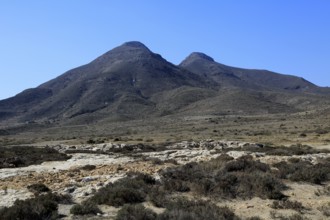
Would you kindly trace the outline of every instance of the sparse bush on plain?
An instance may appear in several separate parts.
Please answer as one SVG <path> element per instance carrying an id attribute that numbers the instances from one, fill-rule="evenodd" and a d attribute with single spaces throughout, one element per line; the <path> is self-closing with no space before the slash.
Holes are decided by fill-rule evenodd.
<path id="1" fill-rule="evenodd" d="M 330 196 L 330 185 L 326 185 L 328 186 L 324 186 L 323 189 L 319 189 L 315 191 L 315 195 L 320 196 L 324 195 L 326 196 Z"/>
<path id="2" fill-rule="evenodd" d="M 242 171 L 247 172 L 256 172 L 254 171 L 269 172 L 270 170 L 270 168 L 268 164 L 262 163 L 258 161 L 254 161 L 252 157 L 253 156 L 243 156 L 237 160 L 229 161 L 224 167 L 224 169 L 228 172 Z"/>
<path id="3" fill-rule="evenodd" d="M 301 181 L 313 183 L 317 184 L 321 184 L 322 182 L 330 180 L 330 162 L 320 163 L 314 165 L 309 162 L 303 161 L 302 161 L 295 163 L 288 163 L 283 161 L 273 165 L 279 170 L 278 174 L 280 178 L 289 179 L 293 181 Z"/>
<path id="4" fill-rule="evenodd" d="M 235 160 L 227 157 L 223 157 L 199 164 L 195 163 L 189 163 L 180 167 L 170 168 L 162 172 L 163 180 L 165 189 L 171 191 L 185 192 L 190 190 L 195 193 L 219 198 L 251 198 L 257 196 L 261 198 L 280 199 L 286 197 L 280 192 L 287 187 L 270 171 L 270 166 L 254 160 L 250 157 L 242 157 Z"/>
<path id="5" fill-rule="evenodd" d="M 50 192 L 50 190 L 47 186 L 42 183 L 35 183 L 37 184 L 33 184 L 28 186 L 27 187 L 28 190 L 36 195 L 40 194 L 41 193 Z"/>
<path id="6" fill-rule="evenodd" d="M 318 206 L 318 210 L 322 212 L 323 215 L 327 217 L 330 217 L 330 202 L 327 202 L 329 203 L 323 205 L 319 207 Z"/>
<path id="7" fill-rule="evenodd" d="M 224 150 L 226 151 L 235 150 L 240 151 L 244 151 L 257 152 L 264 153 L 268 155 L 285 156 L 302 155 L 311 154 L 326 153 L 330 153 L 330 151 L 325 149 L 316 149 L 311 147 L 311 146 L 299 144 L 289 146 L 291 147 L 281 146 L 275 147 L 268 145 L 270 144 L 265 145 L 257 144 L 255 145 L 248 145 L 233 149 L 234 148 L 228 148 Z"/>
<path id="8" fill-rule="evenodd" d="M 1 220 L 17 220 L 15 219 L 24 220 L 46 220 L 44 219 L 50 220 L 58 218 L 58 203 L 63 203 L 61 202 L 69 199 L 55 194 L 49 193 L 47 194 L 38 196 L 34 198 L 28 199 L 23 201 L 21 200 L 16 200 L 13 206 L 4 208 L 0 210 L 0 214 Z"/>
<path id="9" fill-rule="evenodd" d="M 96 204 L 91 202 L 92 201 L 86 201 L 81 204 L 77 204 L 73 206 L 70 210 L 70 213 L 76 215 L 95 215 L 99 213 L 102 213 L 102 211 L 98 208 Z"/>
<path id="10" fill-rule="evenodd" d="M 172 192 L 189 192 L 190 190 L 189 183 L 188 183 L 185 181 L 180 180 L 166 179 L 168 180 L 164 180 L 164 187 L 167 191 Z"/>
<path id="11" fill-rule="evenodd" d="M 96 169 L 96 166 L 95 165 L 91 165 L 87 164 L 89 165 L 82 166 L 80 169 L 84 170 L 89 171 Z"/>
<path id="12" fill-rule="evenodd" d="M 152 157 L 146 159 L 149 161 L 150 161 L 155 165 L 160 165 L 164 164 L 164 161 L 158 158 Z"/>
<path id="13" fill-rule="evenodd" d="M 263 220 L 263 219 L 257 216 L 252 216 L 254 217 L 250 217 L 245 220 Z"/>
<path id="14" fill-rule="evenodd" d="M 274 209 L 291 209 L 300 212 L 302 212 L 305 208 L 302 204 L 301 202 L 295 201 L 285 200 L 282 200 L 278 201 L 274 201 L 271 207 Z"/>
<path id="15" fill-rule="evenodd" d="M 180 164 L 176 161 L 178 160 L 172 159 L 167 159 L 163 161 L 165 162 L 163 163 L 167 163 L 176 165 Z"/>
<path id="16" fill-rule="evenodd" d="M 138 153 L 145 152 L 151 152 L 163 149 L 164 148 L 159 148 L 151 145 L 143 144 L 139 143 L 141 144 L 130 145 L 126 145 L 122 147 L 118 148 L 111 148 L 106 152 L 117 153 L 128 154 L 134 152 L 140 152 Z"/>
<path id="17" fill-rule="evenodd" d="M 60 161 L 67 160 L 71 158 L 71 156 L 61 153 L 60 153 L 54 149 L 47 147 L 41 148 L 37 147 L 25 146 L 15 146 L 11 147 L 0 147 L 0 169 L 5 168 L 22 167 L 31 165 L 36 164 L 40 164 L 46 161 Z"/>
<path id="18" fill-rule="evenodd" d="M 298 144 L 296 145 L 292 145 L 289 147 L 283 147 L 285 146 L 279 147 L 274 147 L 272 151 L 267 152 L 268 155 L 289 156 L 298 155 L 314 154 L 319 153 L 328 152 L 330 151 L 317 149 L 310 147 L 312 146 Z"/>
<path id="19" fill-rule="evenodd" d="M 87 140 L 86 143 L 89 144 L 100 144 L 105 142 L 105 140 L 103 139 L 95 139 L 97 140 L 90 138 L 92 139 Z"/>
<path id="20" fill-rule="evenodd" d="M 274 211 L 271 211 L 270 214 L 272 218 L 272 219 L 287 220 L 309 220 L 309 219 L 305 217 L 300 214 L 293 214 L 289 216 L 285 216 Z"/>
<path id="21" fill-rule="evenodd" d="M 138 188 L 131 188 L 123 186 L 115 185 L 109 185 L 100 190 L 92 197 L 92 201 L 94 201 L 98 203 L 99 204 L 105 204 L 118 207 L 123 205 L 127 203 L 137 203 L 144 202 L 145 200 L 146 194 Z"/>
<path id="22" fill-rule="evenodd" d="M 139 204 L 135 205 L 131 205 L 127 204 L 129 205 L 124 205 L 118 212 L 116 218 L 116 220 L 156 220 L 158 215 L 151 210 L 146 208 L 143 205 Z"/>
<path id="23" fill-rule="evenodd" d="M 206 219 L 209 220 L 240 220 L 228 207 L 219 207 L 214 204 L 207 201 L 200 201 L 202 200 L 192 201 L 182 197 L 180 197 L 175 199 L 168 204 L 166 208 L 167 208 L 165 212 L 159 215 L 157 219 L 160 220 L 170 220 L 174 219 L 179 220 L 187 220 L 185 219 L 194 220 Z"/>
<path id="24" fill-rule="evenodd" d="M 168 195 L 169 193 L 163 188 L 165 187 L 159 186 L 154 186 L 156 187 L 152 187 L 148 194 L 148 199 L 154 206 L 163 208 L 167 205 L 169 201 Z"/>
<path id="25" fill-rule="evenodd" d="M 155 184 L 155 180 L 151 177 L 147 175 L 143 174 L 130 174 L 129 176 L 119 180 L 114 183 L 109 184 L 98 191 L 90 200 L 98 204 L 105 204 L 114 206 L 118 207 L 128 203 L 131 204 L 144 202 L 146 198 L 147 193 L 149 189 L 148 185 L 152 185 Z"/>
<path id="26" fill-rule="evenodd" d="M 95 144 L 95 141 L 92 139 L 90 139 L 85 142 L 88 144 Z"/>
<path id="27" fill-rule="evenodd" d="M 301 162 L 301 159 L 299 158 L 292 157 L 287 160 L 291 163 L 297 163 Z"/>

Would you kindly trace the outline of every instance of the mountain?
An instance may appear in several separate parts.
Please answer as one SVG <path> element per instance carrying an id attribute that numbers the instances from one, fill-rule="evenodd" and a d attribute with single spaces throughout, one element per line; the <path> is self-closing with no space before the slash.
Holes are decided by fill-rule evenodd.
<path id="1" fill-rule="evenodd" d="M 211 100 L 207 99 L 194 103 L 191 109 L 197 108 L 200 112 L 212 114 L 223 114 L 227 113 L 236 114 L 257 114 L 280 113 L 289 113 L 310 110 L 316 108 L 322 108 L 329 104 L 330 89 L 317 86 L 300 77 L 289 75 L 280 74 L 266 70 L 246 69 L 228 66 L 217 62 L 209 56 L 200 52 L 193 52 L 184 60 L 179 65 L 181 68 L 192 72 L 203 77 L 207 80 L 211 80 L 218 83 L 221 93 Z"/>
<path id="2" fill-rule="evenodd" d="M 5 119 L 13 117 L 20 121 L 43 120 L 57 120 L 75 118 L 80 116 L 97 112 L 96 118 L 109 117 L 121 119 L 129 119 L 151 115 L 163 114 L 166 109 L 159 108 L 157 104 L 162 101 L 154 98 L 156 96 L 160 96 L 168 91 L 180 88 L 181 92 L 187 91 L 192 96 L 196 96 L 194 99 L 204 98 L 200 95 L 201 90 L 209 96 L 215 83 L 209 83 L 197 75 L 182 69 L 168 62 L 159 55 L 152 52 L 144 45 L 139 42 L 128 42 L 104 54 L 88 64 L 71 70 L 50 81 L 43 84 L 36 88 L 26 90 L 16 96 L 0 102 L 0 118 Z M 170 108 L 176 109 L 176 105 L 183 105 L 179 103 L 171 103 Z"/>
<path id="3" fill-rule="evenodd" d="M 210 57 L 202 53 L 192 53 L 179 65 L 175 65 L 167 61 L 158 54 L 154 53 L 143 44 L 139 42 L 134 41 L 125 43 L 111 50 L 87 64 L 71 70 L 35 88 L 28 89 L 11 98 L 0 101 L 0 124 L 5 125 L 35 121 L 39 123 L 49 123 L 82 124 L 104 120 L 117 120 L 116 121 L 168 116 L 220 114 L 260 114 L 294 112 L 303 111 L 328 104 L 328 89 L 321 88 L 299 77 L 285 75 L 263 70 L 251 70 L 227 66 L 216 62 Z"/>
<path id="4" fill-rule="evenodd" d="M 217 82 L 221 85 L 228 87 L 233 86 L 237 86 L 245 88 L 249 88 L 259 90 L 263 89 L 268 90 L 289 90 L 293 91 L 306 92 L 317 93 L 320 89 L 315 85 L 309 82 L 302 78 L 294 76 L 280 74 L 265 70 L 260 70 L 237 68 L 224 65 L 216 62 L 210 57 L 202 53 L 198 52 L 194 52 L 187 57 L 179 66 L 190 71 L 194 73 L 211 79 Z"/>

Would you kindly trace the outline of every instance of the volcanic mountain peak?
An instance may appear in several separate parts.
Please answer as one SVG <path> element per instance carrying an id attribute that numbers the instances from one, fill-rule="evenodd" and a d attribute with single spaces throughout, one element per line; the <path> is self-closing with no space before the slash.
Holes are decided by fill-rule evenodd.
<path id="1" fill-rule="evenodd" d="M 151 50 L 142 43 L 137 41 L 131 41 L 123 44 L 117 47 L 116 47 L 102 55 L 93 61 L 92 63 L 98 66 L 103 65 L 111 64 L 116 61 L 120 60 L 122 61 L 147 59 L 152 58 L 161 58 L 161 56 L 152 52 Z"/>
<path id="2" fill-rule="evenodd" d="M 109 51 L 109 52 L 120 53 L 120 52 L 129 53 L 132 55 L 136 54 L 134 52 L 140 53 L 144 53 L 149 54 L 153 52 L 146 46 L 142 43 L 137 41 L 130 41 L 125 43 L 124 43 L 121 45 Z"/>
<path id="3" fill-rule="evenodd" d="M 194 52 L 192 53 L 182 62 L 193 61 L 197 59 L 201 59 L 213 62 L 215 62 L 213 58 L 203 53 L 199 52 Z"/>
<path id="4" fill-rule="evenodd" d="M 128 41 L 130 42 L 126 42 L 121 45 L 122 46 L 132 47 L 139 48 L 147 49 L 149 50 L 144 44 L 138 41 Z"/>

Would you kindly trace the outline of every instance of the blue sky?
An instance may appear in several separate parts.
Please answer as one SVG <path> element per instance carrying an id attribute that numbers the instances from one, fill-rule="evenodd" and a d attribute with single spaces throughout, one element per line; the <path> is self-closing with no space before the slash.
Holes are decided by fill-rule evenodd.
<path id="1" fill-rule="evenodd" d="M 0 0 L 0 100 L 12 96 L 25 89 L 34 87 L 59 75 L 72 68 L 85 64 L 114 47 L 131 40 L 141 41 L 153 51 L 160 54 L 170 62 L 177 64 L 194 51 L 204 52 L 220 63 L 235 66 L 249 68 L 266 69 L 285 74 L 298 75 L 318 85 L 330 87 L 330 0 L 231 0 L 170 0 L 164 1 L 144 0 L 42 0 Z"/>

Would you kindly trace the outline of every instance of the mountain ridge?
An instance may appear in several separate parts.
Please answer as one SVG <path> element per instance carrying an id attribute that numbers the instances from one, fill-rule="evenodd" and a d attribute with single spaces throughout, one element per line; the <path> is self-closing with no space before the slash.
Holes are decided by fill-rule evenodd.
<path id="1" fill-rule="evenodd" d="M 26 90 L 13 97 L 0 101 L 0 122 L 12 121 L 16 122 L 33 121 L 47 121 L 52 120 L 61 121 L 70 120 L 84 122 L 109 118 L 115 120 L 129 120 L 138 118 L 161 117 L 165 115 L 188 114 L 204 114 L 203 112 L 214 114 L 221 112 L 242 113 L 250 114 L 263 112 L 302 111 L 309 105 L 290 106 L 290 100 L 280 99 L 282 93 L 295 100 L 308 100 L 315 105 L 323 100 L 322 96 L 329 94 L 327 89 L 319 87 L 299 77 L 280 74 L 264 70 L 253 70 L 227 66 L 216 62 L 212 57 L 200 52 L 193 52 L 178 65 L 170 63 L 160 55 L 153 52 L 141 42 L 131 41 L 114 48 L 93 60 L 89 63 L 70 70 L 34 88 Z M 265 95 L 263 99 L 258 99 L 258 93 L 269 93 L 274 95 Z M 235 105 L 228 105 L 232 98 Z M 258 107 L 260 111 L 252 111 Z M 238 106 L 243 106 L 240 110 Z"/>
<path id="2" fill-rule="evenodd" d="M 212 58 L 202 53 L 198 52 L 193 52 L 185 59 L 179 64 L 179 66 L 197 74 L 202 74 L 205 76 L 209 77 L 218 82 L 222 81 L 220 80 L 221 76 L 224 75 L 231 76 L 244 81 L 244 83 L 251 84 L 255 86 L 256 83 L 264 86 L 271 87 L 274 89 L 299 90 L 304 91 L 313 90 L 310 92 L 319 92 L 318 87 L 314 84 L 300 77 L 295 76 L 276 73 L 268 70 L 250 69 L 246 69 L 237 67 L 233 67 L 222 64 L 217 62 Z"/>

